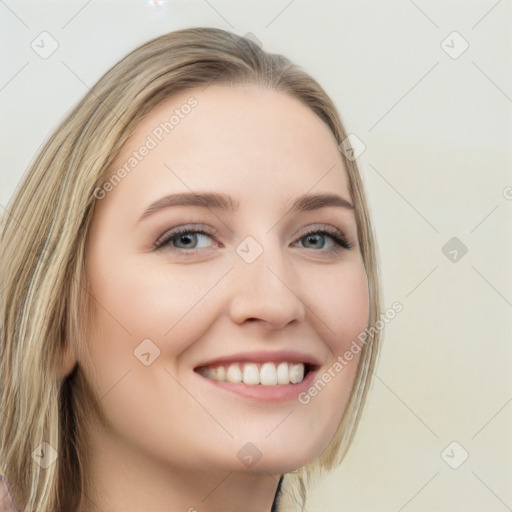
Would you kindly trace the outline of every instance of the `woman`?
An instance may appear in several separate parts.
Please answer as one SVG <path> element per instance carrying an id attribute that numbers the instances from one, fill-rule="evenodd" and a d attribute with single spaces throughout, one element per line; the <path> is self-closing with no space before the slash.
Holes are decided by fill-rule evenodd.
<path id="1" fill-rule="evenodd" d="M 313 78 L 281 56 L 267 53 L 247 39 L 216 28 L 189 28 L 164 35 L 136 49 L 106 73 L 58 128 L 39 154 L 3 219 L 0 244 L 1 334 L 1 427 L 0 472 L 7 477 L 21 511 L 222 511 L 302 510 L 308 484 L 323 471 L 335 468 L 347 452 L 361 414 L 377 354 L 378 332 L 372 329 L 381 311 L 373 236 L 361 181 L 354 159 L 347 158 L 347 138 L 334 104 Z"/>

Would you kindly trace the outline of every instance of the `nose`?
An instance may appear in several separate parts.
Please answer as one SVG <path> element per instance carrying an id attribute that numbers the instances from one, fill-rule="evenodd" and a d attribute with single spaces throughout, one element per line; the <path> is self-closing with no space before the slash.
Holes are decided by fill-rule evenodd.
<path id="1" fill-rule="evenodd" d="M 232 321 L 239 325 L 248 322 L 261 324 L 269 330 L 278 330 L 289 324 L 305 320 L 306 308 L 300 287 L 300 280 L 294 276 L 292 266 L 286 264 L 285 257 L 279 249 L 272 252 L 265 250 L 254 262 L 248 263 L 241 258 L 237 258 L 232 278 L 234 282 L 232 297 L 230 305 L 230 316 Z"/>

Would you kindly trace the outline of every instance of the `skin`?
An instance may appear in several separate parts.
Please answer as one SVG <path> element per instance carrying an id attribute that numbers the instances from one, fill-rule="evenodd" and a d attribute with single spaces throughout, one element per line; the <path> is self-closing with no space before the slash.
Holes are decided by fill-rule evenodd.
<path id="1" fill-rule="evenodd" d="M 369 302 L 367 279 L 357 240 L 354 210 L 336 207 L 285 214 L 284 204 L 305 193 L 336 193 L 351 202 L 345 168 L 332 132 L 308 107 L 286 94 L 252 86 L 218 86 L 185 91 L 161 103 L 139 124 L 111 169 L 119 169 L 159 123 L 164 121 L 193 95 L 199 103 L 105 198 L 97 202 L 89 236 L 86 265 L 96 309 L 89 346 L 93 367 L 78 361 L 100 396 L 106 427 L 95 426 L 89 443 L 93 484 L 84 497 L 79 511 L 94 510 L 94 504 L 104 512 L 244 511 L 269 511 L 280 475 L 303 466 L 321 453 L 336 432 L 354 382 L 358 355 L 306 406 L 295 400 L 278 403 L 255 401 L 217 388 L 192 371 L 199 363 L 243 351 L 295 349 L 314 355 L 321 363 L 320 374 L 327 370 L 367 325 Z M 226 192 L 241 203 L 236 213 L 191 206 L 166 207 L 137 222 L 147 205 L 168 194 L 192 191 Z M 215 237 L 198 235 L 198 253 L 191 254 L 179 236 L 158 251 L 151 250 L 158 238 L 170 229 L 192 223 L 217 230 Z M 328 248 L 338 246 L 327 234 L 312 242 L 302 233 L 315 224 L 338 227 L 355 247 L 334 252 Z M 246 236 L 252 236 L 264 250 L 250 265 L 234 251 Z M 160 356 L 146 367 L 132 353 L 145 338 L 159 347 Z M 263 454 L 257 464 L 249 468 L 240 462 L 237 452 L 249 441 Z M 68 352 L 62 364 L 69 369 L 76 362 Z"/>

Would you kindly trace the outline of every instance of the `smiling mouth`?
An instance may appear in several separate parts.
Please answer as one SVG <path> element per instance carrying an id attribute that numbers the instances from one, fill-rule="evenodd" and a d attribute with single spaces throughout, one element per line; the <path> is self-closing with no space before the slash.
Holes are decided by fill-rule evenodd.
<path id="1" fill-rule="evenodd" d="M 194 370 L 206 378 L 220 382 L 227 382 L 235 384 L 244 384 L 250 386 L 275 386 L 295 384 L 301 383 L 310 371 L 315 370 L 314 366 L 308 363 L 295 363 L 283 361 L 278 363 L 270 362 L 261 363 L 247 362 L 238 362 L 199 367 Z"/>

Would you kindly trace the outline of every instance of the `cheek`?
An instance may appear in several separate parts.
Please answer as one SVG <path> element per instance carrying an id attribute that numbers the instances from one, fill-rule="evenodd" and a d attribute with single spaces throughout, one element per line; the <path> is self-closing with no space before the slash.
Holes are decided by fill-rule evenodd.
<path id="1" fill-rule="evenodd" d="M 206 291 L 213 287 L 226 270 L 220 269 L 203 273 L 201 269 L 183 266 L 167 267 L 136 264 L 133 259 L 125 257 L 116 265 L 105 255 L 104 259 L 90 259 L 89 276 L 95 307 L 95 316 L 88 345 L 93 367 L 87 366 L 86 373 L 100 397 L 103 415 L 109 425 L 136 443 L 140 443 L 140 431 L 151 431 L 146 448 L 155 449 L 151 440 L 166 438 L 160 429 L 175 422 L 174 412 L 177 407 L 199 417 L 204 413 L 170 375 L 178 375 L 182 352 L 207 333 L 212 313 L 212 302 L 204 299 Z M 143 354 L 149 352 L 149 366 L 143 364 Z"/>
<path id="2" fill-rule="evenodd" d="M 317 438 L 323 440 L 323 445 L 316 447 L 320 450 L 325 447 L 335 434 L 348 402 L 354 384 L 360 358 L 362 344 L 358 336 L 367 329 L 369 318 L 369 297 L 367 276 L 361 261 L 361 265 L 351 265 L 332 275 L 322 288 L 322 292 L 315 297 L 315 310 L 318 314 L 317 324 L 323 335 L 323 339 L 330 351 L 330 358 L 320 369 L 315 381 L 309 389 L 298 398 L 300 403 L 311 412 L 305 416 L 312 432 L 317 432 Z"/>
<path id="3" fill-rule="evenodd" d="M 230 267 L 228 263 L 219 266 L 183 265 L 163 264 L 150 256 L 144 264 L 140 264 L 140 256 L 132 258 L 126 256 L 118 263 L 104 259 L 91 259 L 90 270 L 92 292 L 99 306 L 100 313 L 108 313 L 111 318 L 104 317 L 110 325 L 115 318 L 120 336 L 125 338 L 128 333 L 133 341 L 148 338 L 164 342 L 174 335 L 177 331 L 190 328 L 201 317 L 199 313 L 210 289 L 214 288 L 217 282 Z"/>
<path id="4" fill-rule="evenodd" d="M 215 298 L 216 284 L 230 268 L 229 264 L 210 267 L 169 265 L 141 264 L 128 257 L 118 258 L 118 265 L 105 254 L 103 258 L 90 259 L 90 286 L 96 313 L 88 346 L 94 366 L 87 371 L 101 396 L 121 382 L 124 389 L 128 382 L 138 381 L 141 390 L 159 389 L 167 384 L 170 378 L 165 369 L 178 376 L 187 350 L 198 340 L 207 335 L 212 322 L 219 313 L 219 301 Z M 144 366 L 143 357 L 152 361 L 149 366 Z M 114 409 L 109 405 L 110 415 Z M 150 356 L 142 356 L 149 352 Z"/>
<path id="5" fill-rule="evenodd" d="M 314 310 L 324 325 L 322 330 L 324 341 L 331 351 L 334 359 L 343 354 L 350 346 L 351 342 L 367 327 L 369 319 L 369 296 L 367 276 L 361 261 L 360 264 L 348 265 L 330 274 L 328 280 L 324 279 L 322 289 L 312 300 Z"/>

